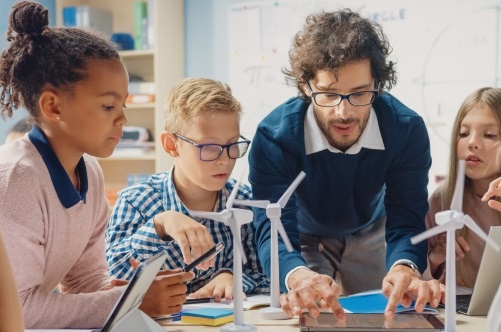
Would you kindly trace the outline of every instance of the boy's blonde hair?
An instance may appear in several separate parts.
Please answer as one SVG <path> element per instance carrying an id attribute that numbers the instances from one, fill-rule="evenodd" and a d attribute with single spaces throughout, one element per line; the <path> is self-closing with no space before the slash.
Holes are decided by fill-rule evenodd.
<path id="1" fill-rule="evenodd" d="M 211 79 L 203 78 L 185 78 L 172 88 L 166 101 L 164 129 L 169 132 L 183 135 L 193 123 L 194 119 L 203 113 L 220 112 L 224 112 L 236 114 L 240 120 L 242 109 L 241 104 L 234 98 L 228 85 Z"/>

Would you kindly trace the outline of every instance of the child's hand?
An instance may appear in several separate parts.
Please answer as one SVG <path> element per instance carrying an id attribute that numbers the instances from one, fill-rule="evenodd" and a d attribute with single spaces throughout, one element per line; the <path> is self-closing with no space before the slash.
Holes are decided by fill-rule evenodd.
<path id="1" fill-rule="evenodd" d="M 212 236 L 207 228 L 203 225 L 183 214 L 176 211 L 167 211 L 159 214 L 154 217 L 155 229 L 160 238 L 164 238 L 169 236 L 178 243 L 181 249 L 184 261 L 188 264 L 210 249 L 215 246 Z M 196 268 L 206 270 L 210 267 L 213 267 L 215 263 L 215 257 L 210 260 L 200 263 Z"/>
<path id="2" fill-rule="evenodd" d="M 213 279 L 203 287 L 195 292 L 189 295 L 190 298 L 197 298 L 210 297 L 214 298 L 214 302 L 219 302 L 223 299 L 230 300 L 233 298 L 233 277 L 232 273 L 228 272 L 224 272 L 219 274 Z M 246 299 L 246 295 L 244 293 L 244 299 Z"/>
<path id="3" fill-rule="evenodd" d="M 482 201 L 487 202 L 490 207 L 499 211 L 501 211 L 501 202 L 499 202 L 492 198 L 499 197 L 501 197 L 501 178 L 498 178 L 490 183 L 489 187 L 487 191 L 482 198 Z"/>
<path id="4" fill-rule="evenodd" d="M 179 273 L 165 274 L 159 274 L 153 281 L 145 295 L 140 306 L 141 310 L 150 316 L 159 316 L 177 313 L 181 310 L 182 306 L 186 300 L 186 295 L 187 287 L 185 282 L 191 280 L 195 275 L 191 272 L 177 272 Z"/>
<path id="5" fill-rule="evenodd" d="M 112 279 L 109 285 L 105 286 L 102 290 L 110 290 L 114 288 L 114 287 L 118 287 L 127 285 L 129 281 L 124 279 Z M 129 261 L 131 265 L 134 269 L 137 269 L 140 264 L 141 263 L 137 260 L 133 258 L 132 257 Z"/>
<path id="6" fill-rule="evenodd" d="M 105 286 L 102 290 L 110 290 L 116 287 L 124 286 L 128 284 L 128 282 L 127 280 L 119 279 L 112 279 L 109 285 Z"/>

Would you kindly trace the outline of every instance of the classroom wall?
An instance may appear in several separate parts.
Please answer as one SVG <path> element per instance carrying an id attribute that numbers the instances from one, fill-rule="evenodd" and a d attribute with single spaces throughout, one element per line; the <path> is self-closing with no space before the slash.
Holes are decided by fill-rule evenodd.
<path id="1" fill-rule="evenodd" d="M 228 73 L 227 58 L 228 60 L 227 43 L 227 11 L 232 1 L 228 0 L 185 0 L 185 72 L 187 76 L 194 77 L 204 77 L 211 78 L 223 81 L 227 81 Z"/>
<path id="2" fill-rule="evenodd" d="M 8 25 L 8 13 L 10 12 L 12 5 L 19 1 L 13 0 L 0 0 L 0 51 L 4 51 L 7 46 L 7 41 L 5 37 Z M 20 119 L 27 115 L 27 112 L 23 109 L 14 112 L 12 118 L 7 119 L 4 121 L 0 116 L 0 144 L 4 143 L 6 134 L 11 127 Z M 38 2 L 42 4 L 49 9 L 49 15 L 50 25 L 53 26 L 55 25 L 55 15 L 53 15 L 55 8 L 55 0 L 39 0 Z"/>

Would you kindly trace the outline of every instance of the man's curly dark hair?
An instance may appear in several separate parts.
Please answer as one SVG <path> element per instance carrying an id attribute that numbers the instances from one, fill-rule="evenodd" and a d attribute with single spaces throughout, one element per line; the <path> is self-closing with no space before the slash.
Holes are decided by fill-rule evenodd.
<path id="1" fill-rule="evenodd" d="M 310 100 L 303 89 L 304 84 L 313 79 L 318 70 L 329 70 L 336 76 L 339 69 L 349 63 L 360 60 L 370 59 L 372 74 L 379 89 L 385 88 L 389 91 L 396 83 L 396 74 L 394 63 L 386 59 L 392 50 L 387 39 L 378 23 L 371 21 L 348 9 L 344 9 L 336 12 L 322 12 L 309 15 L 302 30 L 295 35 L 289 54 L 290 69 L 283 68 L 282 72 L 286 75 L 286 80 L 289 85 L 295 85 L 304 99 Z"/>

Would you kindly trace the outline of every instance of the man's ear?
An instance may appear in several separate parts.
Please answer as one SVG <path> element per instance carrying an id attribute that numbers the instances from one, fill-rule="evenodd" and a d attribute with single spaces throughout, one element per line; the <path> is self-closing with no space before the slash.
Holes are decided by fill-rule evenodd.
<path id="1" fill-rule="evenodd" d="M 39 99 L 39 103 L 40 113 L 44 118 L 50 121 L 59 121 L 61 118 L 61 110 L 60 112 L 61 98 L 54 89 L 45 89 L 41 94 Z"/>
<path id="2" fill-rule="evenodd" d="M 309 97 L 311 97 L 311 92 L 307 85 L 307 83 L 300 83 L 301 85 L 302 90 L 305 95 Z"/>
<path id="3" fill-rule="evenodd" d="M 176 145 L 177 139 L 177 138 L 174 134 L 167 131 L 163 131 L 160 136 L 161 142 L 163 147 L 167 154 L 168 154 L 172 157 L 178 157 L 179 153 Z"/>

